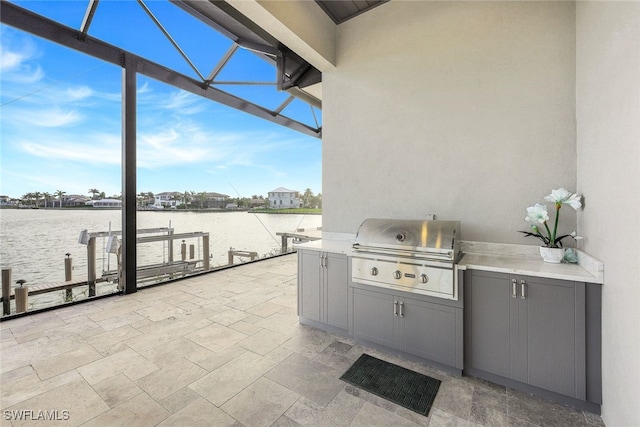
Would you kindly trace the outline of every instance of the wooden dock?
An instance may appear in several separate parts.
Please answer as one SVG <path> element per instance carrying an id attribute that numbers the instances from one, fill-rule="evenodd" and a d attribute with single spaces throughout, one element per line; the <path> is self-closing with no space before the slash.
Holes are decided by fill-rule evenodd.
<path id="1" fill-rule="evenodd" d="M 3 308 L 3 315 L 11 314 L 10 301 L 15 299 L 16 303 L 16 312 L 24 312 L 28 311 L 27 303 L 29 295 L 36 295 L 59 291 L 66 291 L 65 300 L 70 302 L 73 298 L 73 289 L 82 286 L 89 286 L 90 294 L 95 295 L 95 283 L 91 284 L 85 279 L 83 280 L 72 280 L 36 285 L 30 285 L 18 288 L 12 288 L 3 284 L 3 291 L 0 297 Z M 25 292 L 17 292 L 21 295 L 16 297 L 16 290 Z M 101 279 L 95 282 L 102 282 Z"/>
<path id="2" fill-rule="evenodd" d="M 25 286 L 28 290 L 28 295 L 35 295 L 47 293 L 57 291 L 67 290 L 71 290 L 77 287 L 90 285 L 85 278 L 84 280 L 78 280 L 64 281 L 52 283 L 36 285 L 31 285 Z M 15 299 L 15 295 L 14 288 L 12 288 L 8 299 L 12 300 Z M 4 301 L 3 297 L 0 297 L 0 301 Z M 102 280 L 97 280 L 98 283 Z"/>
<path id="3" fill-rule="evenodd" d="M 319 227 L 311 229 L 304 229 L 300 228 L 295 231 L 291 232 L 276 232 L 276 235 L 281 236 L 281 249 L 282 253 L 286 253 L 288 250 L 288 240 L 291 239 L 296 243 L 299 243 L 317 240 L 321 240 L 322 236 L 322 227 Z"/>

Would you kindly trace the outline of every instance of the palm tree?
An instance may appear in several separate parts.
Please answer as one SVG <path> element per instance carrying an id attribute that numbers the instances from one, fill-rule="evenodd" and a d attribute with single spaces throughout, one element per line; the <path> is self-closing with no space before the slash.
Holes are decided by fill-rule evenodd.
<path id="1" fill-rule="evenodd" d="M 105 199 L 106 197 L 106 193 L 104 192 L 100 192 L 99 196 L 101 200 L 102 199 Z"/>
<path id="2" fill-rule="evenodd" d="M 307 188 L 304 193 L 303 196 L 303 206 L 305 207 L 309 207 L 309 202 L 310 200 L 312 196 L 313 198 L 313 193 L 311 189 L 309 188 Z"/>
<path id="3" fill-rule="evenodd" d="M 98 189 L 92 188 L 94 189 L 89 189 L 88 192 L 92 194 L 92 200 L 95 200 L 96 196 L 96 194 L 100 194 L 100 191 Z"/>
<path id="4" fill-rule="evenodd" d="M 201 192 L 199 193 L 198 194 L 198 198 L 200 202 L 200 208 L 203 209 L 204 202 L 206 201 L 207 197 L 207 193 L 205 192 Z"/>
<path id="5" fill-rule="evenodd" d="M 51 193 L 42 193 L 42 197 L 44 197 L 44 207 L 47 208 L 47 204 L 51 198 Z"/>
<path id="6" fill-rule="evenodd" d="M 59 206 L 61 209 L 63 201 L 63 196 L 67 193 L 64 191 L 60 190 L 56 190 L 55 194 L 59 199 Z"/>
<path id="7" fill-rule="evenodd" d="M 20 202 L 24 202 L 25 206 L 26 204 L 30 204 L 26 202 L 32 201 L 33 197 L 33 193 L 27 193 L 23 195 L 20 200 L 22 201 Z"/>
<path id="8" fill-rule="evenodd" d="M 39 200 L 42 195 L 42 193 L 40 192 L 34 192 L 33 195 L 35 199 L 35 206 L 38 207 L 39 207 Z"/>

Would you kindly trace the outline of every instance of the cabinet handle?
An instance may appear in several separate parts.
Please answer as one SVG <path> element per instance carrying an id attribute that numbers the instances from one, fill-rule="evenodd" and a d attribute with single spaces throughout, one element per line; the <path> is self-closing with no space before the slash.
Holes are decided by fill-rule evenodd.
<path id="1" fill-rule="evenodd" d="M 394 316 L 398 317 L 398 301 L 394 301 Z"/>
<path id="2" fill-rule="evenodd" d="M 400 317 L 404 317 L 404 304 L 405 303 L 401 302 L 399 304 L 399 315 Z"/>
<path id="3" fill-rule="evenodd" d="M 328 258 L 326 254 L 324 256 L 324 267 L 327 268 L 328 264 Z"/>
<path id="4" fill-rule="evenodd" d="M 521 299 L 526 299 L 525 288 L 526 290 L 526 284 L 525 280 L 521 280 Z"/>
<path id="5" fill-rule="evenodd" d="M 517 298 L 517 283 L 516 279 L 512 279 L 512 298 Z"/>

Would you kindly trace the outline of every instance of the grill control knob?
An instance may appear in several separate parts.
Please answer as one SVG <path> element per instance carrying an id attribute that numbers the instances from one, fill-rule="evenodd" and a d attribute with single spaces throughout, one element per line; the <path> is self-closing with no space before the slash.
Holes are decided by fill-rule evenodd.
<path id="1" fill-rule="evenodd" d="M 402 277 L 402 272 L 398 270 L 395 270 L 393 273 L 393 277 L 396 279 L 401 279 Z"/>
<path id="2" fill-rule="evenodd" d="M 376 267 L 372 267 L 370 270 L 370 274 L 373 276 L 377 276 L 379 272 L 377 268 Z"/>
<path id="3" fill-rule="evenodd" d="M 424 273 L 419 276 L 420 282 L 426 284 L 429 280 L 428 276 Z"/>

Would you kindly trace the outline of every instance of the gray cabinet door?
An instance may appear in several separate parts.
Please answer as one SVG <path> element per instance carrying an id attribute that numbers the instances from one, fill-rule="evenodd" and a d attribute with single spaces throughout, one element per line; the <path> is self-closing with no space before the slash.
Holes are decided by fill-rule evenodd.
<path id="1" fill-rule="evenodd" d="M 511 378 L 511 353 L 510 348 L 511 330 L 510 317 L 511 291 L 511 284 L 509 275 L 479 271 L 471 271 L 471 281 L 465 282 L 465 367 L 477 369 L 505 377 Z"/>
<path id="2" fill-rule="evenodd" d="M 462 333 L 462 310 L 458 308 L 416 300 L 409 298 L 404 298 L 402 312 L 404 323 L 404 351 L 408 353 L 450 366 L 462 369 L 462 350 L 457 344 L 458 330 Z"/>
<path id="3" fill-rule="evenodd" d="M 586 396 L 586 380 L 585 305 L 584 286 L 577 286 L 575 282 L 479 271 L 471 271 L 471 281 L 465 285 L 465 368 L 476 369 L 564 395 L 584 400 Z"/>
<path id="4" fill-rule="evenodd" d="M 585 365 L 584 341 L 579 340 L 580 335 L 584 336 L 584 329 L 581 333 L 576 334 L 580 324 L 584 325 L 584 310 L 579 308 L 584 306 L 584 297 L 580 297 L 575 282 L 518 276 L 519 285 L 524 281 L 524 300 L 522 296 L 522 286 L 519 290 L 519 323 L 518 345 L 520 356 L 518 362 L 518 379 L 528 384 L 569 396 L 585 399 L 584 387 Z"/>
<path id="5" fill-rule="evenodd" d="M 346 330 L 348 329 L 348 286 L 349 276 L 347 255 L 328 254 L 325 262 L 326 266 L 325 271 L 326 293 L 325 295 L 326 313 L 326 324 Z"/>
<path id="6" fill-rule="evenodd" d="M 298 250 L 299 269 L 298 286 L 298 314 L 303 317 L 320 323 L 321 319 L 322 296 L 321 285 L 322 271 L 320 253 L 316 251 L 310 251 Z"/>
<path id="7" fill-rule="evenodd" d="M 355 337 L 392 348 L 396 348 L 394 329 L 395 317 L 393 312 L 394 306 L 394 297 L 387 294 L 359 289 L 354 289 L 353 296 L 353 331 Z"/>

